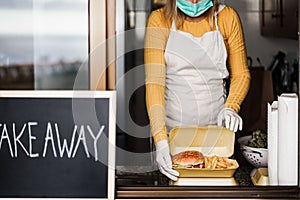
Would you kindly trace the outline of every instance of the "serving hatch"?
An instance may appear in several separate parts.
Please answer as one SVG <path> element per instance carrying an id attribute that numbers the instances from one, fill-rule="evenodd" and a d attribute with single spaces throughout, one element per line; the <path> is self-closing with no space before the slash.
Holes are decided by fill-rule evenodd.
<path id="1" fill-rule="evenodd" d="M 212 126 L 208 126 L 206 127 L 177 127 L 171 130 L 169 134 L 170 140 L 170 152 L 172 156 L 176 154 L 184 151 L 193 150 L 200 151 L 204 156 L 208 157 L 215 156 L 228 158 L 233 155 L 234 149 L 235 133 L 226 128 L 222 127 Z M 196 168 L 174 167 L 173 168 L 180 173 L 179 177 L 213 177 L 217 178 L 224 177 L 232 177 L 235 171 L 239 166 L 236 160 L 232 159 L 226 159 L 232 165 L 227 168 Z"/>

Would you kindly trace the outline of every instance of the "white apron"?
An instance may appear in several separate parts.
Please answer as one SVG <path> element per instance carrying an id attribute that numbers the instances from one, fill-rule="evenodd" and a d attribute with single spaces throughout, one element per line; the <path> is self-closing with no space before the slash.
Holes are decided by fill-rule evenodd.
<path id="1" fill-rule="evenodd" d="M 189 33 L 177 30 L 174 21 L 172 24 L 172 28 L 168 39 L 164 56 L 166 63 L 166 85 L 165 94 L 166 116 L 166 124 L 168 131 L 177 126 L 185 126 L 189 125 L 204 126 L 217 124 L 217 115 L 224 105 L 226 97 L 225 92 L 225 84 L 224 79 L 228 77 L 228 72 L 226 65 L 227 53 L 223 38 L 217 23 L 217 13 L 215 13 L 215 20 L 216 30 L 208 32 L 200 37 L 195 37 Z M 221 5 L 218 12 L 220 12 L 225 6 Z"/>

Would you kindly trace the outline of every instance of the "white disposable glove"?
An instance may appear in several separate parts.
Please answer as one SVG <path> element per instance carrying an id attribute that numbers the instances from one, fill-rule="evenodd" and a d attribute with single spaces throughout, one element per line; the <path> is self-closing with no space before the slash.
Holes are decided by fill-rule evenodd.
<path id="1" fill-rule="evenodd" d="M 233 109 L 229 108 L 223 108 L 218 115 L 217 124 L 219 126 L 224 126 L 225 123 L 225 127 L 230 129 L 230 130 L 235 132 L 239 129 L 240 130 L 242 130 L 243 123 L 242 119 Z"/>
<path id="2" fill-rule="evenodd" d="M 167 140 L 162 140 L 156 143 L 156 159 L 158 166 L 158 168 L 162 174 L 166 175 L 169 178 L 174 181 L 177 181 L 179 174 L 180 173 L 172 169 L 172 162 L 169 149 L 169 145 Z"/>

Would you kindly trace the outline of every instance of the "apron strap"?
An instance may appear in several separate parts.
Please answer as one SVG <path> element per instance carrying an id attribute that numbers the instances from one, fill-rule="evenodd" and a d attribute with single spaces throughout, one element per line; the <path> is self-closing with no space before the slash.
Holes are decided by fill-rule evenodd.
<path id="1" fill-rule="evenodd" d="M 219 29 L 217 21 L 217 17 L 218 13 L 222 11 L 225 7 L 224 3 L 223 5 L 222 3 L 221 6 L 220 4 L 217 12 L 215 12 L 214 16 L 214 20 L 216 28 L 216 30 L 220 30 Z"/>
<path id="2" fill-rule="evenodd" d="M 177 31 L 175 30 L 177 30 L 176 27 L 174 20 L 172 22 L 171 30 Z"/>
<path id="3" fill-rule="evenodd" d="M 217 11 L 214 16 L 214 20 L 216 28 L 216 30 L 220 31 L 219 30 L 219 29 L 217 21 Z"/>

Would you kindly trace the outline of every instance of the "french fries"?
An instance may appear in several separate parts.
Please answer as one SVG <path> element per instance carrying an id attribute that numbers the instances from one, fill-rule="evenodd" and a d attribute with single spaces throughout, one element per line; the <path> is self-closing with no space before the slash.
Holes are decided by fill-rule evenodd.
<path id="1" fill-rule="evenodd" d="M 234 164 L 231 162 L 230 161 L 228 158 L 216 156 L 209 156 L 211 157 L 205 156 L 204 158 L 204 162 L 205 168 L 211 169 L 220 168 L 234 168 Z"/>

